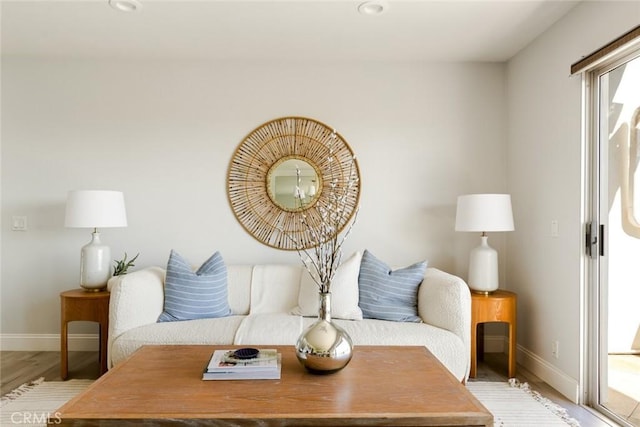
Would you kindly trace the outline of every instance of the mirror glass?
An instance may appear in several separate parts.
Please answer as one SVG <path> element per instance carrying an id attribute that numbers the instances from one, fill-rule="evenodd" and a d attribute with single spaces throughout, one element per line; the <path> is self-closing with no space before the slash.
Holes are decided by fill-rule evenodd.
<path id="1" fill-rule="evenodd" d="M 268 174 L 267 183 L 270 197 L 275 204 L 288 211 L 297 211 L 304 210 L 312 206 L 317 200 L 322 189 L 322 185 L 318 174 L 315 167 L 308 160 L 298 157 L 293 156 L 282 159 L 273 165 Z"/>

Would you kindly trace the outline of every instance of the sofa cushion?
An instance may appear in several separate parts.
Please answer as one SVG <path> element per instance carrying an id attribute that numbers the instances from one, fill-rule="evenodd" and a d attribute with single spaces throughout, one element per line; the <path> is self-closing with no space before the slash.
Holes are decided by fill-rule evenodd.
<path id="1" fill-rule="evenodd" d="M 374 319 L 369 319 L 357 322 L 337 319 L 335 323 L 343 328 L 350 336 L 355 347 L 366 345 L 381 345 L 426 346 L 429 350 L 454 376 L 460 380 L 464 379 L 467 373 L 469 361 L 467 354 L 469 354 L 464 342 L 459 336 L 448 330 L 424 323 L 393 322 Z M 305 323 L 303 327 L 307 327 L 311 322 L 307 323 L 308 319 L 304 319 Z"/>
<path id="2" fill-rule="evenodd" d="M 291 309 L 296 304 L 299 291 L 302 269 L 299 265 L 277 265 L 255 265 L 253 269 L 251 284 L 251 299 L 250 314 L 273 313 L 288 313 Z"/>
<path id="3" fill-rule="evenodd" d="M 204 262 L 198 270 L 194 273 L 188 262 L 173 249 L 168 262 L 164 290 L 165 294 L 163 311 L 159 317 L 157 322 L 163 322 L 222 317 L 232 314 L 228 302 L 227 279 L 227 270 L 221 255 L 217 252 Z"/>
<path id="4" fill-rule="evenodd" d="M 417 302 L 418 288 L 423 279 L 427 265 L 426 261 L 417 263 L 407 267 L 393 271 L 384 263 L 371 254 L 368 250 L 365 250 L 362 259 L 359 276 L 359 304 L 363 312 L 363 318 L 410 322 L 422 322 L 418 315 Z"/>
<path id="5" fill-rule="evenodd" d="M 200 319 L 177 322 L 167 322 L 147 324 L 129 330 L 113 339 L 109 351 L 110 360 L 114 365 L 119 363 L 128 357 L 139 348 L 144 345 L 228 345 L 232 344 L 237 330 L 245 316 L 232 316 L 227 317 Z"/>
<path id="6" fill-rule="evenodd" d="M 253 271 L 253 265 L 229 264 L 227 266 L 228 295 L 230 310 L 235 314 L 247 315 L 250 309 L 251 282 Z"/>
<path id="7" fill-rule="evenodd" d="M 264 313 L 247 316 L 241 323 L 235 335 L 234 344 L 239 345 L 294 345 L 302 332 L 302 317 L 285 313 Z"/>
<path id="8" fill-rule="evenodd" d="M 356 252 L 346 260 L 342 262 L 336 271 L 331 284 L 331 314 L 332 318 L 359 320 L 363 318 L 362 312 L 359 306 L 358 278 L 362 256 L 362 252 Z M 318 316 L 319 306 L 318 286 L 308 271 L 303 271 L 298 299 L 298 304 L 290 313 L 303 316 Z"/>

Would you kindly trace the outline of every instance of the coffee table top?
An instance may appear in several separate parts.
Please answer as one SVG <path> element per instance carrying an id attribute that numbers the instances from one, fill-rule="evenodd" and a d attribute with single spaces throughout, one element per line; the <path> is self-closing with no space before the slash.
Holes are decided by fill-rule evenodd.
<path id="1" fill-rule="evenodd" d="M 233 346 L 191 346 L 169 345 L 165 346 L 144 346 L 58 410 L 63 425 L 79 425 L 87 421 L 94 421 L 102 426 L 133 424 L 140 425 L 172 425 L 197 420 L 198 425 L 385 425 L 447 425 L 488 426 L 493 424 L 493 415 L 424 347 L 356 346 L 350 364 L 338 373 L 327 375 L 315 375 L 307 372 L 297 360 L 293 346 L 261 346 L 265 348 L 276 348 L 282 355 L 282 372 L 279 380 L 202 381 L 202 372 L 214 350 L 238 348 Z"/>

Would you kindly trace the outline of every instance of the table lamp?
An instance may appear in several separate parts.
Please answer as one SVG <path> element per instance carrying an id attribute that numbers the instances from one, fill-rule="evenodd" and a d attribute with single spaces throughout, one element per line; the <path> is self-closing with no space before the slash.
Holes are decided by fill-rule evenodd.
<path id="1" fill-rule="evenodd" d="M 455 230 L 467 232 L 481 232 L 481 244 L 470 252 L 469 263 L 468 284 L 472 291 L 483 293 L 490 293 L 499 288 L 498 255 L 496 250 L 489 246 L 487 232 L 513 231 L 514 227 L 510 194 L 472 194 L 459 196 L 457 202 L 457 206 Z"/>
<path id="2" fill-rule="evenodd" d="M 102 244 L 97 229 L 107 227 L 126 227 L 127 223 L 123 192 L 113 191 L 77 190 L 68 192 L 65 217 L 65 227 L 78 228 L 93 228 L 92 240 L 81 248 L 80 286 L 89 291 L 99 291 L 105 288 L 111 275 L 111 255 L 109 246 Z"/>

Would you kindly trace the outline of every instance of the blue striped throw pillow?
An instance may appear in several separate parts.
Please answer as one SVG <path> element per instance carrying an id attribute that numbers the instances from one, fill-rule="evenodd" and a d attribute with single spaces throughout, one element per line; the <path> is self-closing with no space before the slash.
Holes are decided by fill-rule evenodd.
<path id="1" fill-rule="evenodd" d="M 167 266 L 165 285 L 164 312 L 158 317 L 158 322 L 178 321 L 185 320 L 222 317 L 231 315 L 228 299 L 227 280 L 227 270 L 221 255 L 218 251 L 213 255 L 195 272 L 184 258 L 172 249 Z"/>
<path id="2" fill-rule="evenodd" d="M 359 305 L 362 310 L 364 318 L 411 322 L 422 322 L 418 315 L 417 304 L 418 287 L 422 282 L 427 266 L 427 261 L 420 262 L 404 268 L 393 271 L 385 264 L 372 255 L 369 251 L 365 250 L 362 258 L 358 282 L 359 288 Z"/>

